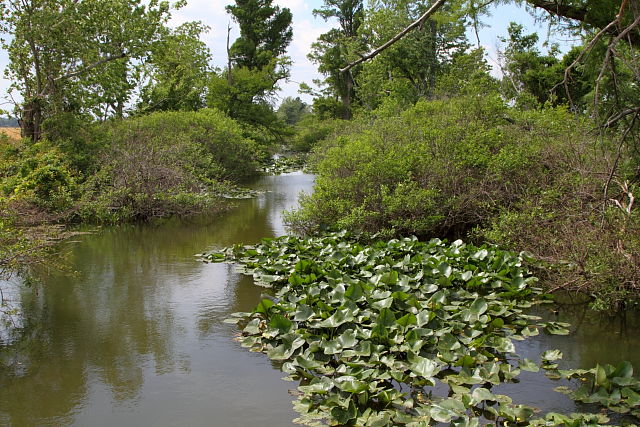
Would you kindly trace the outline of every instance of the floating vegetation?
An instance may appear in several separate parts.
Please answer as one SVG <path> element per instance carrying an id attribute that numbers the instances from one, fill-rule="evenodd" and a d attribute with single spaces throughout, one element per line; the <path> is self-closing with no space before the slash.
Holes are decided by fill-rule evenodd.
<path id="1" fill-rule="evenodd" d="M 306 160 L 305 156 L 299 155 L 294 155 L 290 156 L 279 156 L 271 158 L 269 164 L 265 165 L 262 169 L 265 174 L 278 175 L 285 173 L 289 173 L 304 170 L 306 164 Z"/>
<path id="2" fill-rule="evenodd" d="M 233 186 L 226 189 L 220 193 L 220 197 L 227 199 L 250 199 L 256 197 L 260 192 L 257 190 L 246 188 Z"/>
<path id="3" fill-rule="evenodd" d="M 204 256 L 205 260 L 213 262 L 236 262 L 243 273 L 253 275 L 257 284 L 273 289 L 273 295 L 264 297 L 252 313 L 236 313 L 231 321 L 242 326 L 241 345 L 253 351 L 266 353 L 272 360 L 278 361 L 291 379 L 300 381 L 298 400 L 293 404 L 301 416 L 296 421 L 307 425 L 426 426 L 435 423 L 449 423 L 454 426 L 478 426 L 480 421 L 504 425 L 581 425 L 605 423 L 609 420 L 602 414 L 548 414 L 543 418 L 534 418 L 534 408 L 514 403 L 510 397 L 492 393 L 491 387 L 506 382 L 514 382 L 521 371 L 537 371 L 540 367 L 534 362 L 516 357 L 514 342 L 541 333 L 568 334 L 568 324 L 557 322 L 542 322 L 539 317 L 527 314 L 529 308 L 544 301 L 545 297 L 524 265 L 524 257 L 489 246 L 477 247 L 457 241 L 449 245 L 437 239 L 426 243 L 410 238 L 363 246 L 343 232 L 304 240 L 290 236 L 265 240 L 257 246 L 238 246 Z M 549 351 L 542 355 L 541 367 L 556 373 L 560 351 Z M 635 394 L 620 391 L 620 401 L 634 399 Z"/>

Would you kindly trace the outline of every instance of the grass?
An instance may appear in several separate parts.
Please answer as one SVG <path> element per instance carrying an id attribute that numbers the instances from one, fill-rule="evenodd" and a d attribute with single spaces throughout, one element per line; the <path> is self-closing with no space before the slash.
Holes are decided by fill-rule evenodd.
<path id="1" fill-rule="evenodd" d="M 17 140 L 21 138 L 21 129 L 18 127 L 0 127 L 0 133 L 2 133 L 6 134 L 9 138 Z"/>

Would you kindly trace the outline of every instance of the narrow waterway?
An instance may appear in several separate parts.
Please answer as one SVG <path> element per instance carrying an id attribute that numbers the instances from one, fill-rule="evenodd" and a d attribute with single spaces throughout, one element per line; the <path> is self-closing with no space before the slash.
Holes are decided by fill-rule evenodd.
<path id="1" fill-rule="evenodd" d="M 289 391 L 297 385 L 280 379 L 284 376 L 264 355 L 247 352 L 234 341 L 236 326 L 222 323 L 232 312 L 253 310 L 263 289 L 253 285 L 251 278 L 237 274 L 229 264 L 203 264 L 193 254 L 241 243 L 256 243 L 260 238 L 285 234 L 282 212 L 295 206 L 300 191 L 312 192 L 313 176 L 296 173 L 261 178 L 253 187 L 261 192 L 256 198 L 238 201 L 236 208 L 216 218 L 201 217 L 188 220 L 170 220 L 154 224 L 107 228 L 75 239 L 79 242 L 67 243 L 68 260 L 76 274 L 51 273 L 42 286 L 14 288 L 13 300 L 31 322 L 20 336 L 0 350 L 0 426 L 257 426 L 274 427 L 291 425 L 294 418 Z M 581 305 L 561 307 L 556 315 L 547 308 L 541 314 L 574 324 L 571 336 L 541 336 L 518 345 L 519 354 L 538 362 L 541 351 L 556 347 L 564 352 L 563 367 L 590 367 L 598 363 L 629 360 L 640 367 L 640 336 L 634 332 L 637 324 L 607 323 L 586 313 Z M 566 413 L 586 410 L 552 389 L 560 383 L 538 374 L 523 373 L 519 384 L 502 385 L 497 391 L 513 396 L 514 402 L 533 405 L 545 412 L 552 410 Z"/>
<path id="2" fill-rule="evenodd" d="M 262 192 L 255 198 L 237 201 L 237 207 L 220 217 L 165 221 L 160 224 L 113 227 L 78 238 L 79 242 L 68 245 L 70 263 L 77 274 L 52 274 L 43 286 L 24 291 L 17 299 L 31 325 L 22 338 L 2 351 L 0 370 L 0 425 L 5 426 L 279 426 L 290 425 L 295 416 L 288 391 L 296 385 L 281 380 L 283 374 L 263 355 L 248 352 L 233 340 L 237 327 L 222 322 L 232 312 L 253 310 L 262 290 L 253 284 L 251 278 L 237 274 L 230 264 L 203 264 L 193 254 L 238 243 L 254 243 L 265 237 L 281 235 L 285 232 L 281 212 L 295 206 L 300 191 L 312 191 L 313 175 L 296 173 L 262 178 L 252 187 Z"/>

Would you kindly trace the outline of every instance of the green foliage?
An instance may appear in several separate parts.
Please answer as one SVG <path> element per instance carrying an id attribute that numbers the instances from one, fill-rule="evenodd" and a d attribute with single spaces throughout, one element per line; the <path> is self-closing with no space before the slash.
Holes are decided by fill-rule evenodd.
<path id="1" fill-rule="evenodd" d="M 295 125 L 307 115 L 310 113 L 309 106 L 298 97 L 294 98 L 290 97 L 285 97 L 282 101 L 277 111 L 277 114 L 280 120 L 284 121 L 288 125 Z"/>
<path id="2" fill-rule="evenodd" d="M 450 62 L 445 65 L 441 74 L 437 77 L 435 91 L 435 95 L 443 97 L 447 97 L 476 94 L 490 94 L 494 93 L 498 90 L 499 82 L 489 74 L 490 67 L 485 58 L 485 51 L 481 47 L 467 52 L 455 52 L 452 56 Z"/>
<path id="3" fill-rule="evenodd" d="M 220 253 L 205 255 L 204 260 L 214 262 L 235 261 L 245 274 L 252 274 L 258 285 L 271 288 L 276 296 L 263 299 L 252 313 L 237 313 L 228 321 L 242 326 L 241 344 L 248 349 L 265 353 L 279 364 L 292 380 L 300 380 L 299 397 L 294 406 L 301 416 L 297 421 L 309 425 L 427 425 L 449 422 L 453 425 L 477 425 L 480 417 L 506 425 L 553 425 L 572 422 L 577 425 L 584 421 L 607 422 L 604 415 L 579 414 L 565 415 L 552 413 L 542 418 L 534 418 L 534 408 L 516 404 L 507 396 L 492 393 L 491 387 L 516 381 L 521 370 L 538 370 L 536 363 L 516 358 L 513 340 L 524 340 L 539 333 L 539 328 L 550 334 L 567 334 L 566 325 L 555 322 L 537 323 L 541 319 L 524 312 L 540 301 L 541 290 L 533 286 L 536 281 L 523 266 L 523 257 L 488 246 L 477 247 L 457 241 L 448 246 L 437 239 L 422 243 L 415 238 L 375 242 L 365 247 L 343 232 L 305 239 L 290 237 L 264 240 L 260 245 L 229 248 Z M 554 369 L 552 361 L 562 356 L 556 351 L 547 351 L 541 356 L 544 369 Z M 624 369 L 625 378 L 631 379 L 630 369 Z"/>
<path id="4" fill-rule="evenodd" d="M 52 147 L 49 141 L 43 140 L 39 142 L 22 145 L 5 145 L 1 148 L 4 161 L 0 166 L 0 195 L 6 197 L 8 202 L 22 202 L 31 203 L 38 207 L 50 212 L 57 212 L 62 211 L 70 207 L 78 189 L 75 175 L 64 154 L 57 147 Z"/>
<path id="5" fill-rule="evenodd" d="M 256 69 L 260 70 L 268 66 L 274 59 L 284 54 L 292 38 L 293 34 L 291 27 L 292 15 L 289 9 L 271 5 L 273 0 L 236 0 L 234 5 L 226 6 L 227 11 L 232 14 L 234 19 L 240 27 L 240 36 L 233 44 L 230 49 L 230 54 L 235 64 L 239 67 L 243 67 L 252 70 Z"/>
<path id="6" fill-rule="evenodd" d="M 565 64 L 557 58 L 557 47 L 552 47 L 547 55 L 541 55 L 536 46 L 539 36 L 535 33 L 527 35 L 523 34 L 524 27 L 512 22 L 508 28 L 509 38 L 501 40 L 508 43 L 503 55 L 505 61 L 503 82 L 503 91 L 508 99 L 514 99 L 521 107 L 535 107 L 549 101 L 566 100 L 565 88 L 561 83 L 564 77 Z"/>
<path id="7" fill-rule="evenodd" d="M 375 109 L 381 102 L 384 97 L 393 97 L 407 104 L 415 103 L 418 99 L 431 97 L 434 93 L 437 79 L 444 73 L 453 56 L 459 55 L 467 49 L 465 20 L 461 16 L 458 4 L 448 3 L 441 8 L 437 17 L 425 21 L 423 25 L 408 34 L 371 61 L 363 65 L 358 80 L 358 97 L 366 108 Z M 402 0 L 373 3 L 366 15 L 361 30 L 370 47 L 378 47 L 394 36 L 414 21 L 430 7 L 430 2 L 424 1 L 407 2 Z"/>
<path id="8" fill-rule="evenodd" d="M 292 150 L 300 152 L 309 152 L 319 142 L 326 138 L 338 129 L 344 126 L 344 121 L 335 119 L 320 119 L 315 115 L 306 115 L 297 125 L 290 146 Z"/>
<path id="9" fill-rule="evenodd" d="M 111 115 L 122 116 L 124 107 L 133 92 L 135 69 L 144 59 L 169 17 L 169 3 L 156 0 L 145 2 L 137 0 L 47 0 L 34 2 L 3 2 L 0 17 L 0 25 L 11 37 L 3 45 L 8 51 L 10 63 L 7 70 L 8 76 L 12 81 L 12 87 L 20 93 L 23 103 L 18 108 L 25 135 L 34 140 L 40 139 L 42 122 L 63 112 L 90 114 L 103 119 Z"/>
<path id="10" fill-rule="evenodd" d="M 363 124 L 354 124 L 352 132 L 347 131 L 317 149 L 319 161 L 317 167 L 319 173 L 314 194 L 303 199 L 301 210 L 288 216 L 291 224 L 300 231 L 311 232 L 325 226 L 329 226 L 387 235 L 461 235 L 472 227 L 488 220 L 503 207 L 523 197 L 527 188 L 533 188 L 549 179 L 547 174 L 554 148 L 548 147 L 549 138 L 556 137 L 563 145 L 582 136 L 585 129 L 564 110 L 551 110 L 540 114 L 537 120 L 517 117 L 518 111 L 508 109 L 497 96 L 471 96 L 441 101 L 420 102 L 405 112 L 392 116 L 383 113 L 377 118 L 363 118 Z"/>
<path id="11" fill-rule="evenodd" d="M 104 125 L 105 140 L 109 141 L 102 152 L 102 169 L 84 184 L 84 195 L 76 214 L 83 220 L 111 222 L 133 219 L 143 219 L 174 214 L 183 214 L 220 204 L 215 195 L 226 190 L 225 181 L 239 182 L 255 175 L 258 169 L 255 144 L 244 137 L 241 127 L 218 110 L 204 109 L 197 112 L 161 112 Z"/>
<path id="12" fill-rule="evenodd" d="M 322 34 L 312 46 L 308 58 L 318 64 L 318 71 L 325 76 L 324 82 L 315 82 L 326 86 L 319 104 L 314 103 L 314 111 L 321 114 L 325 117 L 349 119 L 351 115 L 351 110 L 355 100 L 355 92 L 354 81 L 359 71 L 358 67 L 346 74 L 340 71 L 348 62 L 354 60 L 356 53 L 363 50 L 364 40 L 359 36 L 359 31 L 364 15 L 363 0 L 325 0 L 322 8 L 313 10 L 314 16 L 319 16 L 326 21 L 333 18 L 337 18 L 340 28 L 333 28 L 326 33 Z"/>
<path id="13" fill-rule="evenodd" d="M 200 40 L 201 34 L 209 29 L 200 23 L 190 22 L 183 24 L 174 30 L 168 30 L 161 40 L 154 44 L 150 59 L 144 68 L 145 75 L 149 80 L 148 84 L 142 89 L 138 109 L 143 112 L 160 111 L 195 111 L 205 106 L 205 93 L 210 70 L 209 63 L 211 56 L 209 51 L 204 42 Z"/>

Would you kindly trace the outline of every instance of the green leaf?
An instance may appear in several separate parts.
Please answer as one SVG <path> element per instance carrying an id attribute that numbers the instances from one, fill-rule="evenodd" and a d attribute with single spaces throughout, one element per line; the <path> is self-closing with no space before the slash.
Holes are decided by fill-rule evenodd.
<path id="1" fill-rule="evenodd" d="M 270 300 L 265 298 L 260 302 L 255 310 L 255 312 L 264 314 L 268 314 L 269 313 L 269 309 L 274 305 L 274 302 Z"/>
<path id="2" fill-rule="evenodd" d="M 388 308 L 385 308 L 381 310 L 377 320 L 378 325 L 379 324 L 387 327 L 395 325 L 396 321 L 396 318 L 394 312 Z"/>
<path id="3" fill-rule="evenodd" d="M 411 325 L 417 325 L 417 319 L 415 315 L 411 313 L 409 313 L 396 320 L 398 325 L 405 328 Z"/>
<path id="4" fill-rule="evenodd" d="M 345 292 L 345 297 L 353 301 L 360 301 L 364 299 L 365 290 L 360 282 L 355 282 L 348 287 Z"/>
<path id="5" fill-rule="evenodd" d="M 337 338 L 337 342 L 339 343 L 342 348 L 350 348 L 355 346 L 357 342 L 356 337 L 356 332 L 352 329 L 348 329 L 342 334 Z"/>
<path id="6" fill-rule="evenodd" d="M 349 309 L 340 309 L 335 311 L 333 315 L 326 319 L 313 326 L 318 327 L 325 327 L 334 328 L 343 324 L 354 320 L 353 312 Z"/>
<path id="7" fill-rule="evenodd" d="M 357 380 L 354 376 L 342 376 L 335 379 L 335 384 L 340 390 L 345 391 L 351 393 L 359 393 L 368 389 L 368 383 L 366 382 Z"/>
<path id="8" fill-rule="evenodd" d="M 419 356 L 415 356 L 411 362 L 410 367 L 411 371 L 420 376 L 428 379 L 431 378 L 440 371 L 440 365 L 436 362 L 432 360 Z"/>
<path id="9" fill-rule="evenodd" d="M 530 360 L 525 358 L 525 359 L 520 361 L 519 364 L 520 369 L 531 372 L 538 372 L 539 370 L 539 366 L 534 362 Z"/>
<path id="10" fill-rule="evenodd" d="M 295 313 L 294 316 L 294 320 L 298 322 L 302 322 L 306 321 L 314 315 L 314 313 L 313 309 L 309 306 L 305 304 L 300 304 L 297 308 Z"/>
<path id="11" fill-rule="evenodd" d="M 271 317 L 269 324 L 270 327 L 278 330 L 281 334 L 285 334 L 289 332 L 293 327 L 293 323 L 287 318 L 279 314 L 276 314 Z"/>

